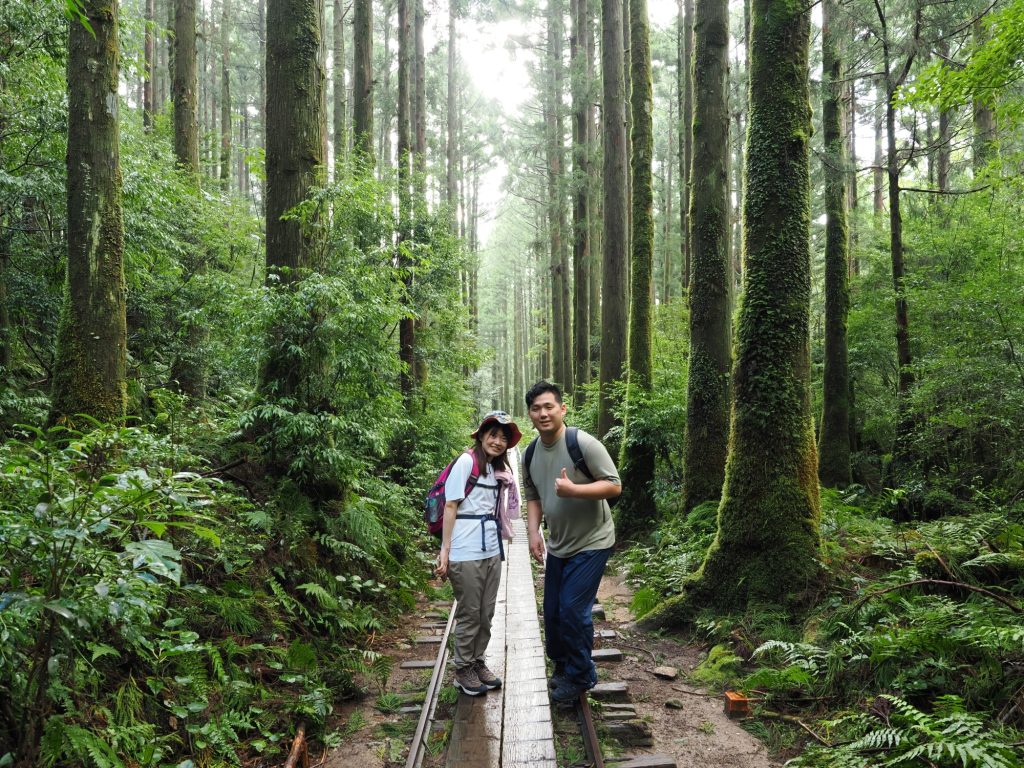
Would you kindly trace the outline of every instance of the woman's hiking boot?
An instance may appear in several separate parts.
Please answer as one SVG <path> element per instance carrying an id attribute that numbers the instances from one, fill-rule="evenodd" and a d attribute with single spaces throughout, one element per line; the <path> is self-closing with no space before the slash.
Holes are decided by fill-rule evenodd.
<path id="1" fill-rule="evenodd" d="M 477 673 L 475 665 L 469 665 L 456 670 L 454 684 L 459 689 L 467 695 L 474 696 L 485 694 L 489 688 L 482 683 Z"/>
<path id="2" fill-rule="evenodd" d="M 474 665 L 474 669 L 482 685 L 488 690 L 492 690 L 501 687 L 502 681 L 487 667 L 483 661 L 477 661 Z"/>

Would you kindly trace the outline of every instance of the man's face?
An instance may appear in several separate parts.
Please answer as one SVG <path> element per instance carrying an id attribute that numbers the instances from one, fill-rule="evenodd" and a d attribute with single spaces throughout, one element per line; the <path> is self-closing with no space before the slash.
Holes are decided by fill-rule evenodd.
<path id="1" fill-rule="evenodd" d="M 566 411 L 566 404 L 558 402 L 553 392 L 543 392 L 535 398 L 529 408 L 529 416 L 534 426 L 542 435 L 556 435 L 563 425 Z"/>

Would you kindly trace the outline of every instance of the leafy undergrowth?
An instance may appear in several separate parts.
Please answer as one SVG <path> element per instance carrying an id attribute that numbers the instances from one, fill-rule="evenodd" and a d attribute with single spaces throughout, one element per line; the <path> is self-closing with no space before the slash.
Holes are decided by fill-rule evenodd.
<path id="1" fill-rule="evenodd" d="M 427 569 L 413 539 L 419 522 L 407 495 L 396 483 L 369 474 L 343 499 L 317 505 L 286 481 L 264 484 L 248 496 L 181 444 L 139 428 L 98 426 L 93 432 L 42 431 L 0 446 L 0 765 L 215 766 L 278 764 L 299 721 L 327 744 L 341 736 L 323 732 L 333 703 L 357 690 L 357 680 L 387 679 L 391 660 L 365 649 L 365 638 L 412 602 Z"/>
<path id="2" fill-rule="evenodd" d="M 715 648 L 717 663 L 701 667 L 709 684 L 744 690 L 756 703 L 751 729 L 772 742 L 798 768 L 912 766 L 1009 768 L 1024 764 L 1024 581 L 1024 503 L 999 504 L 980 495 L 957 514 L 926 522 L 897 523 L 882 514 L 893 505 L 892 493 L 877 501 L 823 490 L 823 563 L 827 578 L 815 607 L 799 619 L 769 607 L 739 615 L 704 615 L 695 627 Z M 667 595 L 679 593 L 685 576 L 696 569 L 715 529 L 714 505 L 701 505 L 687 516 L 662 525 L 649 546 L 634 548 L 624 555 L 630 578 L 638 588 L 633 608 L 642 614 Z"/>

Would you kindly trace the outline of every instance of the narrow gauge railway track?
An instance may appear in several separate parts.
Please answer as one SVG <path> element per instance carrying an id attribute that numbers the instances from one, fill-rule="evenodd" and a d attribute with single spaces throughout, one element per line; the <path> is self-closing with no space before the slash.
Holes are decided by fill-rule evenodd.
<path id="1" fill-rule="evenodd" d="M 443 687 L 449 652 L 448 641 L 455 623 L 454 619 L 456 603 L 453 601 L 433 666 L 430 680 L 427 687 L 417 726 L 411 742 L 405 768 L 421 768 L 427 751 L 440 693 Z M 583 692 L 575 704 L 575 709 L 588 762 L 594 768 L 604 768 L 604 763 L 587 694 Z M 504 695 L 506 688 L 500 692 Z"/>

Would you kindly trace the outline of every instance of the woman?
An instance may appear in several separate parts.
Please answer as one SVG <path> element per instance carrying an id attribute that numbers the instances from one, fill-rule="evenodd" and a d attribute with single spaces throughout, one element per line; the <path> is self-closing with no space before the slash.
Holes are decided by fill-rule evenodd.
<path id="1" fill-rule="evenodd" d="M 475 445 L 457 459 L 445 482 L 445 505 L 441 547 L 436 572 L 441 578 L 450 577 L 457 602 L 455 634 L 455 684 L 464 694 L 476 696 L 501 686 L 501 680 L 484 664 L 484 654 L 489 643 L 504 550 L 502 538 L 511 539 L 510 513 L 518 510 L 519 498 L 507 453 L 521 438 L 521 432 L 508 414 L 494 410 L 485 416 L 473 435 Z M 474 484 L 471 477 L 478 473 Z"/>

